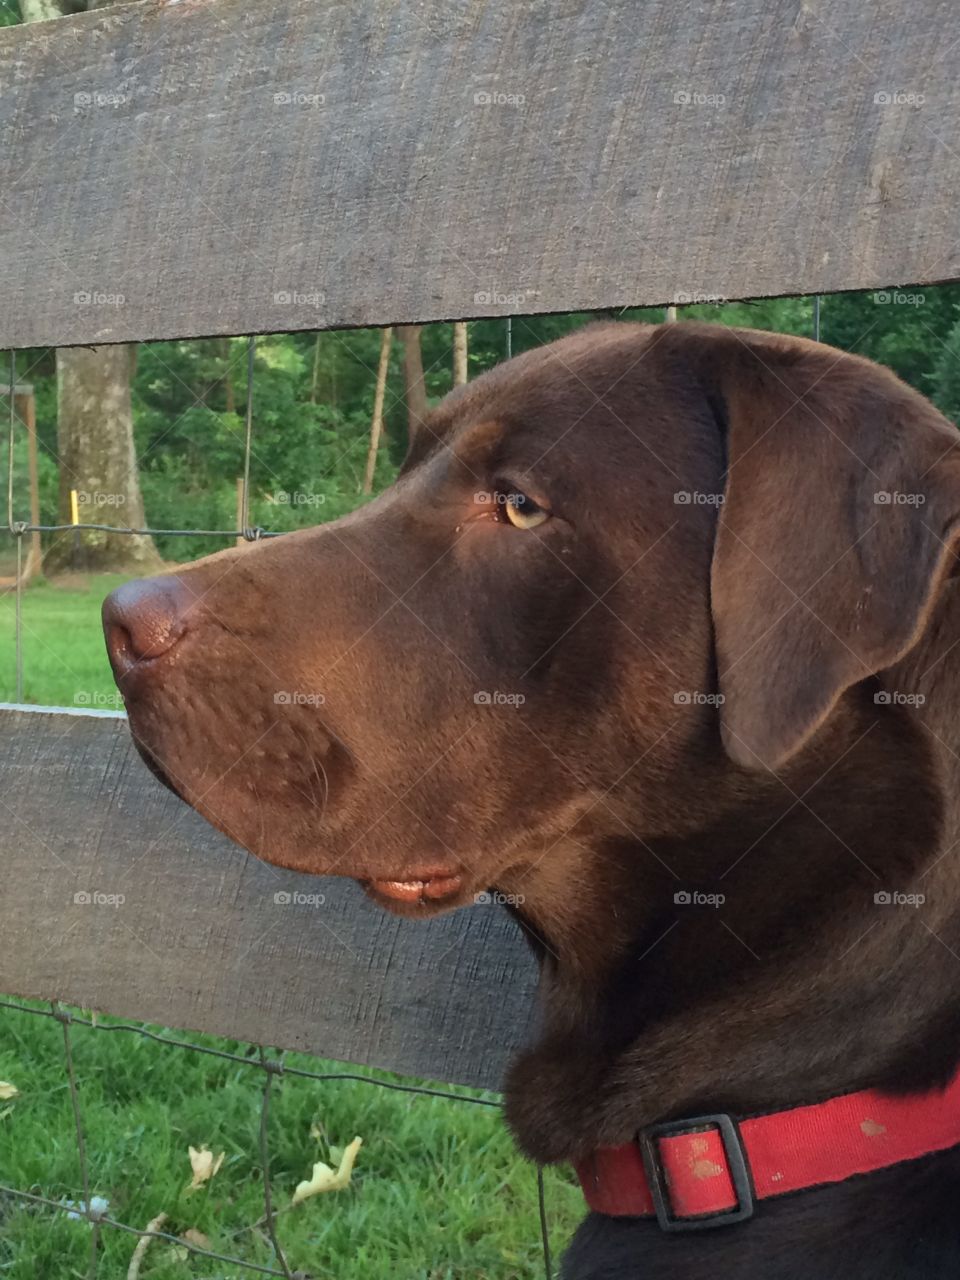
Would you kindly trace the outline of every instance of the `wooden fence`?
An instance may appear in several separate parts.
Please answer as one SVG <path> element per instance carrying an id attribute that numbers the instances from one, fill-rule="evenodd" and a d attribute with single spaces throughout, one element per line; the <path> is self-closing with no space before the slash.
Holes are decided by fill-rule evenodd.
<path id="1" fill-rule="evenodd" d="M 951 0 L 880 0 L 869 6 L 824 6 L 791 0 L 741 0 L 707 7 L 679 1 L 356 0 L 350 3 L 150 0 L 0 33 L 0 346 L 65 345 L 390 323 L 859 288 L 960 278 L 957 194 L 960 92 L 948 38 Z M 492 906 L 415 926 L 382 915 L 345 881 L 303 879 L 250 860 L 159 787 L 131 752 L 124 721 L 115 716 L 7 708 L 0 711 L 0 989 L 461 1082 L 494 1086 L 530 1021 L 533 966 L 511 923 Z M 322 906 L 276 896 L 323 893 Z"/>

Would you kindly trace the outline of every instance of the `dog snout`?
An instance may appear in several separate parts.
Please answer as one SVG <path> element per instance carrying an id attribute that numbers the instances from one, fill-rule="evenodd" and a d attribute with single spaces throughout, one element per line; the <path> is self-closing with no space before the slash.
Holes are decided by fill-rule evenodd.
<path id="1" fill-rule="evenodd" d="M 187 614 L 192 597 L 177 577 L 172 575 L 132 581 L 113 591 L 104 601 L 102 617 L 107 646 L 114 673 L 118 680 L 130 673 L 133 669 L 165 655 L 178 643 L 187 630 Z"/>

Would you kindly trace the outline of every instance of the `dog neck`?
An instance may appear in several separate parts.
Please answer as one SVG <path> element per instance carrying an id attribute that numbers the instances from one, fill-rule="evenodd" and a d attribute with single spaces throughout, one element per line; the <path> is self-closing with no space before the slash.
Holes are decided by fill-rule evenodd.
<path id="1" fill-rule="evenodd" d="M 960 887 L 953 847 L 960 837 L 960 736 L 947 715 L 960 669 L 948 650 L 960 628 L 952 596 L 908 662 L 848 692 L 814 752 L 781 780 L 765 778 L 697 836 L 646 841 L 577 835 L 507 891 L 524 893 L 521 917 L 541 958 L 544 1027 L 541 1042 L 516 1062 L 508 1080 L 508 1115 L 527 1153 L 545 1162 L 578 1158 L 594 1147 L 628 1142 L 638 1129 L 662 1119 L 713 1111 L 749 1114 L 863 1088 L 924 1089 L 948 1079 L 960 1059 L 960 1026 L 955 965 L 960 965 Z"/>

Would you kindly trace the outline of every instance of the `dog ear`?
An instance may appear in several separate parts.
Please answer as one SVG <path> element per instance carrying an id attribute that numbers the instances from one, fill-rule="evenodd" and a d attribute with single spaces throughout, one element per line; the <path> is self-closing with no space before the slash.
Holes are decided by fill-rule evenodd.
<path id="1" fill-rule="evenodd" d="M 795 754 L 825 720 L 845 689 L 898 661 L 918 640 L 943 579 L 954 559 L 951 549 L 960 515 L 960 433 L 925 400 L 886 370 L 867 361 L 806 340 L 729 330 L 707 340 L 707 391 L 727 430 L 727 459 L 724 500 L 719 512 L 711 580 L 723 742 L 732 760 L 747 767 L 777 769 Z"/>

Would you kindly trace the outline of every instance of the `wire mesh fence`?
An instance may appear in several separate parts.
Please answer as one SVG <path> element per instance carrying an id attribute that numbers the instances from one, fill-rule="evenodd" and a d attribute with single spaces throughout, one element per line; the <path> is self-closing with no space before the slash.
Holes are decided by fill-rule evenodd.
<path id="1" fill-rule="evenodd" d="M 127 1275 L 138 1277 L 149 1241 L 162 1241 L 187 1251 L 191 1256 L 238 1269 L 238 1273 L 304 1280 L 313 1273 L 292 1268 L 275 1228 L 278 1214 L 271 1188 L 270 1157 L 270 1111 L 275 1081 L 290 1078 L 326 1084 L 342 1081 L 357 1081 L 371 1088 L 448 1101 L 459 1106 L 499 1110 L 500 1098 L 389 1080 L 353 1071 L 316 1071 L 286 1063 L 285 1056 L 262 1045 L 249 1045 L 255 1056 L 160 1033 L 135 1023 L 103 1021 L 55 1002 L 43 1009 L 15 999 L 0 999 L 0 1009 L 40 1019 L 55 1020 L 62 1029 L 63 1061 L 68 1088 L 79 1175 L 79 1200 L 61 1200 L 7 1183 L 0 1171 L 0 1209 L 3 1199 L 88 1222 L 90 1238 L 87 1280 L 100 1276 L 102 1232 L 115 1231 L 133 1236 L 142 1244 L 135 1252 Z M 263 1195 L 263 1216 L 257 1224 L 269 1239 L 272 1262 L 265 1264 L 201 1245 L 185 1236 L 165 1229 L 164 1214 L 144 1227 L 125 1222 L 110 1214 L 94 1193 L 82 1100 L 82 1082 L 73 1051 L 73 1032 L 78 1026 L 99 1035 L 130 1035 L 189 1053 L 210 1055 L 262 1075 L 257 1156 Z M 250 524 L 250 478 L 254 436 L 254 381 L 256 338 L 246 340 L 246 408 L 244 418 L 241 519 L 238 527 L 221 529 L 140 527 L 76 520 L 64 524 L 17 519 L 14 462 L 18 431 L 26 426 L 17 409 L 18 375 L 16 351 L 10 351 L 9 380 L 0 381 L 0 398 L 7 397 L 7 529 L 16 549 L 16 567 L 12 589 L 15 595 L 15 700 L 22 703 L 24 691 L 24 544 L 33 534 L 78 536 L 90 532 L 133 536 L 236 539 L 251 543 L 283 534 Z M 548 1280 L 554 1275 L 543 1170 L 537 1167 L 530 1175 L 534 1179 L 543 1274 Z M 512 328 L 507 323 L 506 342 L 508 355 Z"/>
<path id="2" fill-rule="evenodd" d="M 49 1008 L 34 1007 L 17 1000 L 0 999 L 0 1009 L 55 1021 L 62 1027 L 64 1062 L 74 1127 L 82 1198 L 79 1202 L 59 1200 L 11 1185 L 0 1179 L 0 1197 L 86 1220 L 90 1225 L 90 1253 L 87 1275 L 91 1280 L 98 1275 L 100 1231 L 111 1228 L 145 1241 L 160 1240 L 187 1250 L 194 1256 L 238 1268 L 245 1273 L 283 1277 L 287 1280 L 301 1280 L 311 1273 L 292 1269 L 275 1230 L 278 1211 L 271 1192 L 269 1123 L 271 1098 L 275 1080 L 287 1078 L 325 1084 L 349 1080 L 375 1088 L 421 1097 L 436 1098 L 471 1107 L 499 1110 L 498 1098 L 375 1078 L 357 1071 L 315 1071 L 287 1063 L 283 1053 L 271 1055 L 265 1046 L 256 1046 L 256 1057 L 150 1030 L 146 1026 L 125 1022 L 103 1022 L 52 1002 Z M 133 1035 L 174 1049 L 214 1057 L 262 1075 L 258 1159 L 263 1191 L 263 1217 L 255 1226 L 262 1227 L 271 1244 L 276 1265 L 265 1265 L 197 1244 L 187 1236 L 163 1230 L 162 1223 L 152 1222 L 144 1229 L 119 1220 L 101 1207 L 93 1191 L 81 1098 L 81 1083 L 74 1059 L 72 1033 L 76 1026 L 104 1035 Z M 544 1275 L 553 1275 L 543 1172 L 539 1167 L 535 1175 Z"/>

